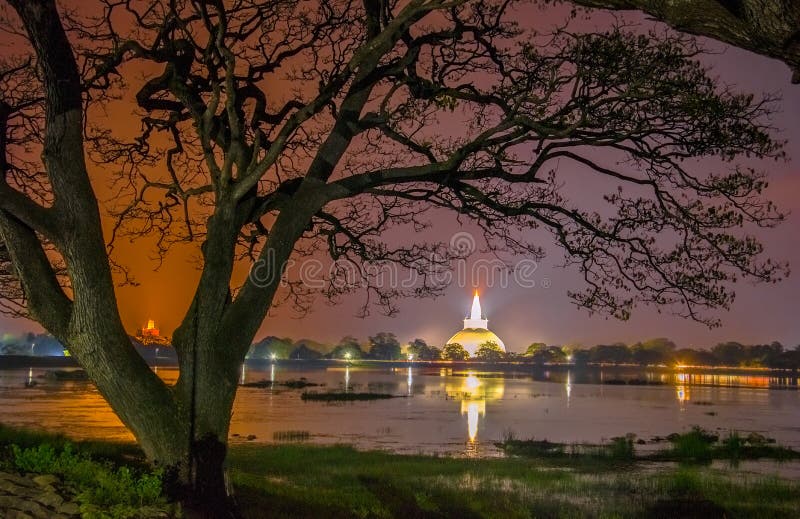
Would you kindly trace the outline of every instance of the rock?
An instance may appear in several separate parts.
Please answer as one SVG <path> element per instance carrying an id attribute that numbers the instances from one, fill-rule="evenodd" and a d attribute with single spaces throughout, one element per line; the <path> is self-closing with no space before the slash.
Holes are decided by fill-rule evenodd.
<path id="1" fill-rule="evenodd" d="M 41 487 L 45 487 L 54 485 L 55 483 L 59 482 L 59 478 L 57 476 L 48 474 L 40 475 L 31 478 L 35 483 Z"/>
<path id="2" fill-rule="evenodd" d="M 20 511 L 28 513 L 37 519 L 51 519 L 54 515 L 51 511 L 39 504 L 27 498 L 16 496 L 0 496 L 0 511 L 8 510 L 9 511 Z"/>
<path id="3" fill-rule="evenodd" d="M 66 502 L 61 505 L 58 509 L 58 513 L 69 515 L 76 515 L 80 512 L 80 508 L 78 504 L 73 502 Z"/>
<path id="4" fill-rule="evenodd" d="M 8 481 L 16 485 L 33 488 L 36 486 L 34 482 L 27 478 L 14 474 L 6 472 L 0 472 L 0 481 Z"/>
<path id="5" fill-rule="evenodd" d="M 37 489 L 30 486 L 19 484 L 11 480 L 5 479 L 0 479 L 0 494 L 3 494 L 13 496 L 20 496 L 29 498 L 35 496 L 37 493 Z"/>
<path id="6" fill-rule="evenodd" d="M 53 490 L 44 493 L 36 497 L 35 500 L 43 505 L 53 509 L 57 509 L 61 506 L 64 501 L 62 497 Z"/>

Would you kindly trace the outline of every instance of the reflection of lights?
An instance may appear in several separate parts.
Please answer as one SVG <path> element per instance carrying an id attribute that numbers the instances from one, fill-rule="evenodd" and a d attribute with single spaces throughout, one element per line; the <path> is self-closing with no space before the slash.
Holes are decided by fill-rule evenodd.
<path id="1" fill-rule="evenodd" d="M 412 395 L 413 377 L 412 368 L 410 367 L 409 366 L 407 373 L 407 391 L 408 395 Z"/>
<path id="2" fill-rule="evenodd" d="M 245 383 L 246 373 L 246 364 L 244 363 L 242 363 L 241 367 L 240 384 L 244 384 Z"/>
<path id="3" fill-rule="evenodd" d="M 466 400 L 461 402 L 461 415 L 467 414 L 468 436 L 470 442 L 476 442 L 477 437 L 479 417 L 485 416 L 486 410 L 486 404 L 485 400 Z"/>
<path id="4" fill-rule="evenodd" d="M 567 400 L 567 406 L 568 408 L 570 403 L 571 389 L 572 389 L 571 384 L 570 372 L 568 371 L 567 373 L 566 384 L 565 384 Z"/>
<path id="5" fill-rule="evenodd" d="M 349 388 L 350 384 L 350 371 L 349 366 L 346 366 L 345 373 L 345 392 L 347 392 Z"/>
<path id="6" fill-rule="evenodd" d="M 27 385 L 32 385 L 33 381 L 33 374 L 32 367 L 30 367 L 29 370 L 28 374 Z"/>
<path id="7" fill-rule="evenodd" d="M 689 393 L 687 388 L 682 385 L 676 386 L 676 395 L 678 400 L 682 408 L 682 404 L 689 400 Z"/>
<path id="8" fill-rule="evenodd" d="M 274 386 L 275 378 L 275 366 L 276 365 L 272 364 L 270 366 L 270 380 L 271 388 L 275 387 Z"/>
<path id="9" fill-rule="evenodd" d="M 477 389 L 480 385 L 480 381 L 474 374 L 470 372 L 466 378 L 464 384 L 465 388 L 470 392 L 472 392 Z"/>

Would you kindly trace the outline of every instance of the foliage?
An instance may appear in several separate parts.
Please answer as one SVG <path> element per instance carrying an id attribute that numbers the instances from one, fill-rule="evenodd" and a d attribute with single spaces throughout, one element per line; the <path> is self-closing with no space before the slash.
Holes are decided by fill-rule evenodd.
<path id="1" fill-rule="evenodd" d="M 429 345 L 422 339 L 416 338 L 407 345 L 407 353 L 414 356 L 414 359 L 428 361 L 441 359 L 442 351 L 438 348 Z"/>
<path id="2" fill-rule="evenodd" d="M 495 341 L 488 341 L 479 345 L 474 357 L 477 360 L 488 362 L 496 362 L 502 360 L 505 356 L 503 351 Z"/>
<path id="3" fill-rule="evenodd" d="M 269 336 L 251 345 L 247 357 L 255 359 L 288 359 L 295 348 L 291 339 L 287 338 L 281 338 Z"/>
<path id="4" fill-rule="evenodd" d="M 453 360 L 457 361 L 469 359 L 469 354 L 466 350 L 461 344 L 455 343 L 450 343 L 444 346 L 441 356 L 443 360 Z"/>
<path id="5" fill-rule="evenodd" d="M 539 342 L 531 343 L 523 354 L 525 356 L 532 357 L 539 351 L 547 347 L 546 343 Z"/>
<path id="6" fill-rule="evenodd" d="M 293 349 L 290 353 L 289 358 L 297 360 L 312 360 L 321 358 L 323 355 L 322 353 L 316 350 L 311 348 L 305 344 L 300 344 Z"/>
<path id="7" fill-rule="evenodd" d="M 110 462 L 95 461 L 86 454 L 76 450 L 72 444 L 67 443 L 58 449 L 47 442 L 33 447 L 22 448 L 15 444 L 10 446 L 13 465 L 21 471 L 45 474 L 54 474 L 60 476 L 66 484 L 73 488 L 77 499 L 81 504 L 86 517 L 137 518 L 137 510 L 143 506 L 164 504 L 165 500 L 162 494 L 162 482 L 163 472 L 159 469 L 139 472 L 127 466 L 114 467 Z"/>
<path id="8" fill-rule="evenodd" d="M 399 342 L 394 334 L 389 332 L 381 332 L 373 336 L 369 337 L 369 346 L 370 344 L 369 354 L 370 358 L 381 360 L 398 360 L 401 356 L 401 347 Z"/>
<path id="9" fill-rule="evenodd" d="M 360 359 L 366 355 L 361 348 L 361 346 L 357 339 L 351 336 L 346 336 L 340 341 L 326 357 L 336 359 Z"/>

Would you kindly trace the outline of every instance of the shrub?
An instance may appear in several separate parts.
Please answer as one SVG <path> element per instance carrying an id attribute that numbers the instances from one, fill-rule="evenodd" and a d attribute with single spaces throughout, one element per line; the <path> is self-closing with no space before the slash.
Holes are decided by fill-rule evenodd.
<path id="1" fill-rule="evenodd" d="M 160 469 L 139 473 L 125 466 L 115 467 L 109 462 L 103 462 L 94 460 L 84 453 L 77 452 L 71 444 L 67 443 L 60 450 L 47 443 L 28 448 L 22 448 L 16 445 L 11 445 L 12 463 L 17 469 L 28 472 L 60 475 L 66 485 L 72 488 L 81 507 L 84 517 L 106 517 L 119 518 L 136 517 L 138 507 L 162 504 L 166 501 L 162 495 L 162 477 L 164 472 Z"/>
<path id="2" fill-rule="evenodd" d="M 689 432 L 682 434 L 670 435 L 669 438 L 672 444 L 671 454 L 681 462 L 700 463 L 710 462 L 713 458 L 713 445 L 719 437 L 696 426 Z"/>

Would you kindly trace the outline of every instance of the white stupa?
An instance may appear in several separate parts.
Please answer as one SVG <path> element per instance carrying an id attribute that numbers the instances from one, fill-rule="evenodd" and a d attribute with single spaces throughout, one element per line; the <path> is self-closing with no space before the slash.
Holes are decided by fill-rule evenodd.
<path id="1" fill-rule="evenodd" d="M 494 342 L 504 351 L 506 351 L 503 341 L 496 335 L 488 329 L 488 320 L 483 316 L 478 293 L 476 290 L 473 300 L 470 315 L 464 319 L 464 328 L 449 339 L 446 344 L 458 343 L 463 346 L 470 356 L 474 356 L 481 344 L 488 342 Z"/>

